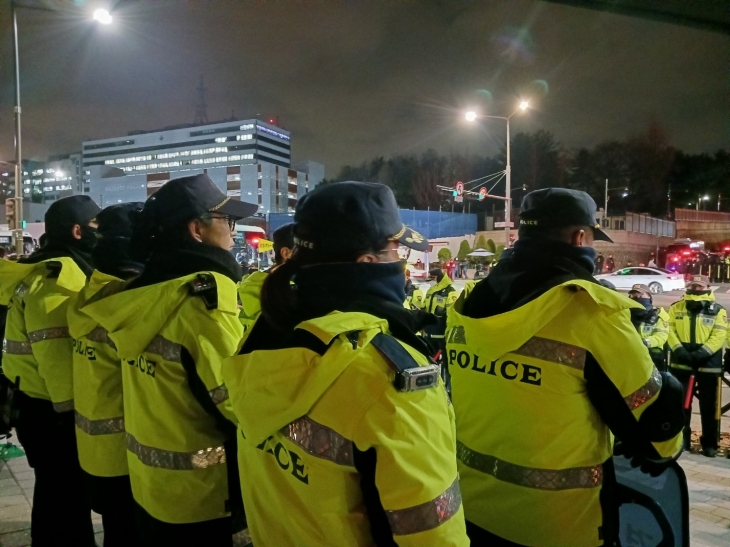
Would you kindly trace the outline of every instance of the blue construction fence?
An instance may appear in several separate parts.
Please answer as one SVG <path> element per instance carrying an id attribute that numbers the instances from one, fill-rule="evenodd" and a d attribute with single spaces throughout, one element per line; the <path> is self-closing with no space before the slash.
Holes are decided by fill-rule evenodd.
<path id="1" fill-rule="evenodd" d="M 419 232 L 428 239 L 432 239 L 461 236 L 469 234 L 475 234 L 477 230 L 477 215 L 473 214 L 456 213 L 448 212 L 399 209 L 400 217 L 403 223 Z M 270 236 L 277 228 L 294 221 L 293 213 L 289 214 L 278 213 L 280 214 L 269 214 L 266 232 Z"/>

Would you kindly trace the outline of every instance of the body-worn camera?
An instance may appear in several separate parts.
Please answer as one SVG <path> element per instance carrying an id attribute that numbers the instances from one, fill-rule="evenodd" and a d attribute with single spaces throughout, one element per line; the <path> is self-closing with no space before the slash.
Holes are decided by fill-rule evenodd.
<path id="1" fill-rule="evenodd" d="M 395 378 L 394 385 L 397 390 L 403 392 L 416 391 L 431 388 L 437 386 L 440 375 L 440 366 L 437 364 L 431 364 L 431 365 L 415 367 L 397 371 Z"/>

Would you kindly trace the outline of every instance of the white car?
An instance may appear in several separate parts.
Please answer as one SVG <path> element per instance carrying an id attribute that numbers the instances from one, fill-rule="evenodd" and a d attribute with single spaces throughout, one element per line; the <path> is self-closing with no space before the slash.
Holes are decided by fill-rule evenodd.
<path id="1" fill-rule="evenodd" d="M 643 284 L 648 286 L 652 293 L 656 294 L 660 294 L 665 291 L 670 291 L 685 290 L 685 284 L 683 275 L 660 268 L 648 267 L 639 266 L 641 267 L 630 267 L 622 268 L 612 273 L 602 274 L 595 275 L 595 279 L 608 281 L 618 290 L 630 290 L 634 284 Z"/>

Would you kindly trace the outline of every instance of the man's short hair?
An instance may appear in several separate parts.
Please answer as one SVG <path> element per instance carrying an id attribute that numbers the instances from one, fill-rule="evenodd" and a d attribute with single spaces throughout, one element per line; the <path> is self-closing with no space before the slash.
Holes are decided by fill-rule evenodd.
<path id="1" fill-rule="evenodd" d="M 280 264 L 282 262 L 281 249 L 284 248 L 292 249 L 295 247 L 294 238 L 294 223 L 290 223 L 282 226 L 273 232 L 272 236 L 275 255 L 275 260 L 276 264 Z"/>

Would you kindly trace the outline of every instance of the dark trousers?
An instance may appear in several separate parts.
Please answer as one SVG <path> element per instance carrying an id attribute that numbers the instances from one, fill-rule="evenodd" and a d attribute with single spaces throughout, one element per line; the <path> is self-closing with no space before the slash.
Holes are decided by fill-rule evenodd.
<path id="1" fill-rule="evenodd" d="M 85 492 L 83 475 L 79 463 L 75 435 L 73 412 L 56 413 L 49 401 L 32 398 L 22 393 L 18 395 L 19 418 L 16 427 L 19 442 L 23 445 L 30 466 L 34 469 L 35 485 L 31 518 L 31 534 L 33 547 L 68 545 L 82 547 L 95 546 L 90 505 Z"/>
<path id="2" fill-rule="evenodd" d="M 466 526 L 467 536 L 469 537 L 471 547 L 525 547 L 520 544 L 508 541 L 466 520 Z"/>
<path id="3" fill-rule="evenodd" d="M 699 401 L 702 429 L 700 441 L 703 448 L 718 448 L 720 420 L 718 418 L 719 392 L 720 378 L 717 374 L 695 373 L 696 388 Z M 686 397 L 690 373 L 689 371 L 679 370 L 672 368 L 671 373 L 683 384 L 685 398 Z M 691 418 L 691 408 L 685 411 L 684 443 L 687 448 L 690 444 L 691 430 L 690 424 Z"/>
<path id="4" fill-rule="evenodd" d="M 87 492 L 93 511 L 101 515 L 104 532 L 104 547 L 140 547 L 141 543 L 137 529 L 135 513 L 135 504 L 132 494 L 130 479 L 128 475 L 116 477 L 98 477 L 84 472 Z"/>
<path id="5" fill-rule="evenodd" d="M 232 547 L 232 527 L 230 518 L 218 519 L 196 523 L 178 524 L 166 523 L 156 519 L 147 513 L 139 504 L 135 504 L 135 511 L 138 529 L 142 540 L 143 547 Z"/>

